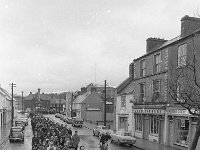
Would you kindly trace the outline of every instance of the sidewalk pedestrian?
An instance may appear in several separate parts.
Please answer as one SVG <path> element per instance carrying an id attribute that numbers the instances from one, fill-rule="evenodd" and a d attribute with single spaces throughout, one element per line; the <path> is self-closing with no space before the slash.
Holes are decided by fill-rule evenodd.
<path id="1" fill-rule="evenodd" d="M 73 146 L 75 149 L 76 150 L 78 149 L 79 141 L 80 143 L 80 138 L 78 134 L 78 131 L 75 131 L 74 136 L 73 134 L 71 141 L 72 139 Z"/>

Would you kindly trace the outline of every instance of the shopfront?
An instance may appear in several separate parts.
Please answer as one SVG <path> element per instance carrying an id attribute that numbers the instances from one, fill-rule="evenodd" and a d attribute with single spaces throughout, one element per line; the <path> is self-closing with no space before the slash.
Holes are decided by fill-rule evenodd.
<path id="1" fill-rule="evenodd" d="M 179 149 L 187 150 L 189 146 L 190 138 L 190 133 L 192 129 L 191 127 L 192 121 L 195 119 L 190 119 L 193 117 L 189 114 L 188 110 L 183 109 L 179 109 L 169 108 L 170 109 L 166 110 L 167 122 L 167 126 L 166 145 L 173 147 L 175 147 Z"/>
<path id="2" fill-rule="evenodd" d="M 133 111 L 135 119 L 135 131 L 134 133 L 136 137 L 141 138 L 155 142 L 163 144 L 164 136 L 163 134 L 164 130 L 164 114 L 165 110 L 161 109 L 134 109 Z"/>

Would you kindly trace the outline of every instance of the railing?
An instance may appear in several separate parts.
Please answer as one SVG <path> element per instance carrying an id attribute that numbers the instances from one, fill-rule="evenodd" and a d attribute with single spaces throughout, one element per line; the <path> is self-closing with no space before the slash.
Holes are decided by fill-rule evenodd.
<path id="1" fill-rule="evenodd" d="M 140 102 L 136 101 L 132 103 L 135 105 L 157 105 L 162 104 L 166 104 L 168 103 L 164 101 L 152 102 L 147 101 L 145 102 Z"/>

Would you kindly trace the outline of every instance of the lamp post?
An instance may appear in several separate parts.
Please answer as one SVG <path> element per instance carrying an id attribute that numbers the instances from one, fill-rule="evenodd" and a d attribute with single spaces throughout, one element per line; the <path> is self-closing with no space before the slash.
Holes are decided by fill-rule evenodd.
<path id="1" fill-rule="evenodd" d="M 16 87 L 16 84 L 13 83 L 9 85 L 11 85 L 12 94 L 11 107 L 11 126 L 13 126 L 14 116 L 14 112 L 13 99 L 14 101 L 13 94 L 13 88 Z"/>

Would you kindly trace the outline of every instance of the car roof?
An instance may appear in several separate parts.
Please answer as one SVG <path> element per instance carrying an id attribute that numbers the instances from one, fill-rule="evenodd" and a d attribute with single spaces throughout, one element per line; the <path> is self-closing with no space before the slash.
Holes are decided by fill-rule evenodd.
<path id="1" fill-rule="evenodd" d="M 22 127 L 20 126 L 15 126 L 11 127 L 11 129 L 15 129 L 19 128 L 22 129 Z"/>

